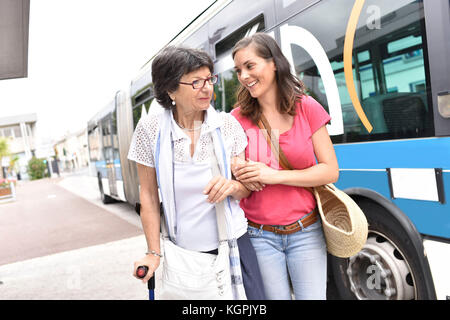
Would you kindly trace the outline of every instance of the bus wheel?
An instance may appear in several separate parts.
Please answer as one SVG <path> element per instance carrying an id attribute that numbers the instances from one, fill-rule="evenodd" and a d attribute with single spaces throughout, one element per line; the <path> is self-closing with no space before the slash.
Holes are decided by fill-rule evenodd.
<path id="1" fill-rule="evenodd" d="M 103 185 L 100 176 L 98 176 L 98 181 L 100 193 L 101 199 L 103 204 L 108 204 L 116 202 L 115 199 L 109 196 L 104 194 Z"/>
<path id="2" fill-rule="evenodd" d="M 330 256 L 330 264 L 337 289 L 341 299 L 376 300 L 399 300 L 428 299 L 423 273 L 418 262 L 419 254 L 409 245 L 410 241 L 405 231 L 388 212 L 375 203 L 363 201 L 358 203 L 366 215 L 369 225 L 369 232 L 367 242 L 361 251 L 355 256 L 345 259 Z"/>

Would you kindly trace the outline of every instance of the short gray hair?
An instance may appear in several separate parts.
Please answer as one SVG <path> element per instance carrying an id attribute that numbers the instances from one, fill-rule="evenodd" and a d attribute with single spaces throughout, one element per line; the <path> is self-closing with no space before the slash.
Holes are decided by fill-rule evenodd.
<path id="1" fill-rule="evenodd" d="M 212 74 L 214 70 L 214 65 L 212 60 L 208 54 L 202 50 L 189 48 L 181 46 L 168 46 L 161 51 L 155 58 L 152 63 L 152 79 L 154 87 L 154 91 L 155 97 L 159 104 L 165 108 L 170 109 L 172 108 L 172 101 L 167 92 L 173 92 L 178 89 L 180 80 L 183 75 L 190 73 L 204 67 L 208 67 Z"/>

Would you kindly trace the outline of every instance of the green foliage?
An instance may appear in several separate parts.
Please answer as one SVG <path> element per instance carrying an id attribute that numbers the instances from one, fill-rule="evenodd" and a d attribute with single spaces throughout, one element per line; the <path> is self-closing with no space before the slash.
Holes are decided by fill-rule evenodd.
<path id="1" fill-rule="evenodd" d="M 9 144 L 7 138 L 1 137 L 0 138 L 0 162 L 2 157 L 9 155 Z"/>
<path id="2" fill-rule="evenodd" d="M 219 84 L 214 87 L 215 99 L 215 108 L 220 110 L 224 107 L 224 111 L 228 113 L 232 110 L 234 105 L 236 102 L 236 94 L 240 85 L 235 71 L 226 71 L 222 76 L 220 80 L 222 84 Z"/>
<path id="3" fill-rule="evenodd" d="M 3 170 L 1 170 L 2 158 L 8 156 L 10 152 L 9 151 L 9 143 L 7 138 L 1 137 L 0 138 L 0 178 L 3 178 Z"/>
<path id="4" fill-rule="evenodd" d="M 28 162 L 27 171 L 31 180 L 35 180 L 44 178 L 46 176 L 46 172 L 47 168 L 46 163 L 43 161 L 46 159 L 39 159 L 35 157 L 34 157 Z"/>

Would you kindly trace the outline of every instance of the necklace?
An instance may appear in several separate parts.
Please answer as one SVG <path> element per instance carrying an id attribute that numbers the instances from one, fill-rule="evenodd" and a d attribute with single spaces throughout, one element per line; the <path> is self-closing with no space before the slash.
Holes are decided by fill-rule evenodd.
<path id="1" fill-rule="evenodd" d="M 202 123 L 200 126 L 192 128 L 186 128 L 184 127 L 175 120 L 176 124 L 182 129 L 190 132 L 195 131 L 201 129 L 202 125 Z"/>
<path id="2" fill-rule="evenodd" d="M 178 126 L 183 130 L 190 132 L 196 131 L 200 129 L 202 129 L 201 128 L 203 124 L 203 120 L 202 123 L 200 125 L 200 126 L 192 128 L 187 128 L 183 126 L 179 123 L 177 118 L 178 118 L 177 112 L 178 111 L 174 110 L 173 118 Z M 195 122 L 199 123 L 197 122 L 199 121 L 194 121 L 194 125 L 195 123 Z"/>

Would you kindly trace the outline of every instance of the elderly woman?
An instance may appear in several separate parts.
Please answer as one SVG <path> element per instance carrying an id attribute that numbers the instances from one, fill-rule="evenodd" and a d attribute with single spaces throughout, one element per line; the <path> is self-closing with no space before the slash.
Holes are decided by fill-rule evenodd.
<path id="1" fill-rule="evenodd" d="M 227 207 L 231 211 L 233 235 L 237 240 L 243 284 L 247 299 L 264 299 L 264 290 L 254 250 L 247 234 L 247 221 L 237 201 L 251 193 L 240 182 L 217 175 L 213 176 L 212 164 L 223 163 L 216 157 L 215 146 L 217 129 L 219 127 L 228 165 L 232 157 L 243 156 L 247 141 L 245 133 L 235 118 L 229 114 L 216 112 L 210 104 L 213 92 L 213 86 L 217 81 L 217 76 L 213 75 L 213 61 L 204 51 L 189 48 L 172 46 L 164 49 L 152 62 L 152 74 L 155 96 L 158 102 L 165 110 L 155 114 L 151 113 L 146 117 L 141 118 L 134 133 L 128 157 L 137 163 L 140 186 L 141 218 L 148 246 L 148 252 L 143 258 L 135 262 L 135 267 L 143 265 L 149 268 L 148 275 L 142 280 L 146 282 L 160 264 L 160 203 L 158 195 L 158 180 L 165 215 L 174 219 L 175 228 L 169 228 L 169 237 L 179 246 L 189 250 L 217 254 L 219 245 L 218 231 L 215 205 L 230 196 L 235 201 L 227 201 Z M 224 170 L 230 172 L 229 164 Z"/>

